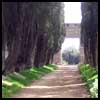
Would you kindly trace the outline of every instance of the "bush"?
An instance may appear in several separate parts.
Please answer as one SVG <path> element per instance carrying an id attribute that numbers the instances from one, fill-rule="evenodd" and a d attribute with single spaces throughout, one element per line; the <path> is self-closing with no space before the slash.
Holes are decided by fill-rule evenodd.
<path id="1" fill-rule="evenodd" d="M 64 50 L 62 53 L 62 59 L 67 62 L 69 63 L 67 64 L 78 64 L 79 62 L 79 51 L 73 47 L 69 47 L 69 48 Z"/>
<path id="2" fill-rule="evenodd" d="M 81 64 L 79 67 L 82 78 L 86 83 L 87 86 L 90 92 L 92 98 L 98 98 L 98 74 L 95 68 L 92 67 L 88 64 Z"/>
<path id="3" fill-rule="evenodd" d="M 94 79 L 96 80 L 92 83 L 92 88 L 90 88 L 90 92 L 92 97 L 94 98 L 98 98 L 98 79 Z"/>

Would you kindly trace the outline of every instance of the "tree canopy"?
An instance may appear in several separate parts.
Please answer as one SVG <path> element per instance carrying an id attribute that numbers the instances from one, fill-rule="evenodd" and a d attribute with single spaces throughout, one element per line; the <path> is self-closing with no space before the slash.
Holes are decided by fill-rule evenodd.
<path id="1" fill-rule="evenodd" d="M 19 71 L 26 68 L 30 68 L 30 67 L 34 66 L 38 67 L 52 62 L 53 56 L 56 52 L 60 50 L 62 42 L 63 42 L 65 34 L 64 25 L 64 13 L 63 6 L 64 4 L 60 2 L 16 2 L 2 2 L 2 46 L 3 69 L 3 73 L 15 71 Z M 8 52 L 8 54 L 7 58 L 5 58 L 5 52 Z"/>
<path id="2" fill-rule="evenodd" d="M 82 12 L 82 16 L 81 31 L 81 45 L 85 46 L 84 47 L 85 61 L 85 63 L 88 63 L 93 66 L 96 67 L 98 66 L 98 2 L 82 2 L 81 6 Z"/>

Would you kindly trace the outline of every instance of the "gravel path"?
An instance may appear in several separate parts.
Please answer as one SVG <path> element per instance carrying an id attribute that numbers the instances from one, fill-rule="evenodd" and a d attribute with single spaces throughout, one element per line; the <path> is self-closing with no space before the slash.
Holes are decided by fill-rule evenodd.
<path id="1" fill-rule="evenodd" d="M 53 72 L 50 73 L 44 76 L 40 79 L 35 81 L 31 84 L 22 89 L 19 93 L 15 94 L 12 98 L 90 98 L 89 92 L 88 92 L 86 88 L 85 83 L 84 84 L 82 80 L 81 80 L 79 71 L 76 65 L 66 65 L 68 66 L 62 65 L 58 65 L 58 69 Z"/>

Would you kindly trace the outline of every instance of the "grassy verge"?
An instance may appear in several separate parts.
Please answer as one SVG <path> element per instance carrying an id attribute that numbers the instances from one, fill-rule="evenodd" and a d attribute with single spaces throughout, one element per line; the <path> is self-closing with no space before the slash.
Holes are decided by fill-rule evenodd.
<path id="1" fill-rule="evenodd" d="M 34 68 L 34 67 L 30 69 L 28 69 L 19 73 L 17 73 L 15 72 L 6 76 L 2 76 L 2 98 L 8 98 L 12 96 L 12 95 L 16 93 L 23 87 L 27 85 L 33 81 L 38 79 L 42 77 L 44 75 L 55 70 L 57 67 L 54 65 L 48 64 L 50 65 L 46 65 L 42 67 L 38 68 Z"/>
<path id="2" fill-rule="evenodd" d="M 81 64 L 79 67 L 82 78 L 86 83 L 87 86 L 90 92 L 91 97 L 94 98 L 98 98 L 98 73 L 95 68 L 92 67 L 88 64 Z"/>

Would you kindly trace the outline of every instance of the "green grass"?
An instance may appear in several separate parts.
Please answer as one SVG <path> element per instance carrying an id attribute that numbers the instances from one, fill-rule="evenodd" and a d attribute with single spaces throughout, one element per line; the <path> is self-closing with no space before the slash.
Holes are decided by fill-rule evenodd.
<path id="1" fill-rule="evenodd" d="M 92 67 L 88 64 L 81 64 L 79 67 L 82 79 L 85 81 L 89 91 L 90 91 L 90 94 L 92 98 L 98 98 L 98 73 L 95 68 Z"/>
<path id="2" fill-rule="evenodd" d="M 50 65 L 46 65 L 42 67 L 38 68 L 34 67 L 30 69 L 25 70 L 19 73 L 17 73 L 15 72 L 6 76 L 2 76 L 2 98 L 8 98 L 12 96 L 12 95 L 16 93 L 20 90 L 22 90 L 20 89 L 27 85 L 31 83 L 32 81 L 37 80 L 43 76 L 44 75 L 55 70 L 57 68 L 56 65 L 48 64 Z"/>

